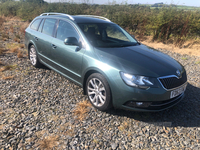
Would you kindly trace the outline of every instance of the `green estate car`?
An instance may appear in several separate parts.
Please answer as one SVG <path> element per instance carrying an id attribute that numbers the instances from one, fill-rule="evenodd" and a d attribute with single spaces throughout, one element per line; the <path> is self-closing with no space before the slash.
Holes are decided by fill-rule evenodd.
<path id="1" fill-rule="evenodd" d="M 28 51 L 30 61 L 34 67 L 38 67 L 44 65 L 52 69 L 83 87 L 84 93 L 88 95 L 89 100 L 94 107 L 102 111 L 108 110 L 112 107 L 122 109 L 141 111 L 160 111 L 170 107 L 176 104 L 183 99 L 185 90 L 187 85 L 187 78 L 185 69 L 182 65 L 170 57 L 156 50 L 141 44 L 132 36 L 119 26 L 108 19 L 103 17 L 90 15 L 71 15 L 59 13 L 43 13 L 32 21 L 29 26 L 25 31 L 25 44 Z"/>

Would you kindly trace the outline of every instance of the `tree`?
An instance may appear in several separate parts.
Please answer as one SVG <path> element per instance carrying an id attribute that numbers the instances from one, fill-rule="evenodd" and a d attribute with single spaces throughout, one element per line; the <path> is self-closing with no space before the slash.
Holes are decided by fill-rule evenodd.
<path id="1" fill-rule="evenodd" d="M 3 3 L 9 1 L 15 1 L 13 0 L 0 0 L 0 3 Z"/>

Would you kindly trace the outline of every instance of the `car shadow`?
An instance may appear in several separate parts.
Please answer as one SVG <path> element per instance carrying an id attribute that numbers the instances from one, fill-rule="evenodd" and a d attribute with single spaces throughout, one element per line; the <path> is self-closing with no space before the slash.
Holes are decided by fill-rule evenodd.
<path id="1" fill-rule="evenodd" d="M 41 64 L 40 69 L 48 70 L 52 70 L 51 69 L 44 65 L 42 65 Z"/>
<path id="2" fill-rule="evenodd" d="M 187 89 L 185 92 L 185 96 L 183 100 L 179 103 L 171 108 L 158 112 L 139 112 L 120 110 L 115 110 L 113 109 L 107 112 L 108 113 L 119 116 L 125 116 L 129 118 L 131 118 L 135 120 L 144 122 L 149 124 L 153 124 L 159 126 L 168 126 L 175 127 L 179 126 L 186 127 L 200 127 L 200 88 L 194 86 L 190 84 L 188 84 Z"/>

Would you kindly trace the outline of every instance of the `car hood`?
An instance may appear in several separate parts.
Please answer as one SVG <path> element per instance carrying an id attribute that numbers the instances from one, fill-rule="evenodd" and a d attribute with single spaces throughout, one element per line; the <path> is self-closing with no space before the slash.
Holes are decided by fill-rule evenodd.
<path id="1" fill-rule="evenodd" d="M 172 58 L 167 55 L 160 52 L 159 51 L 144 45 L 139 45 L 135 46 L 124 47 L 106 48 L 95 48 L 96 53 L 99 60 L 117 69 L 126 73 L 140 75 L 152 77 L 158 77 L 170 75 L 176 75 L 176 71 L 178 70 L 181 72 L 185 71 L 184 70 L 183 66 Z"/>

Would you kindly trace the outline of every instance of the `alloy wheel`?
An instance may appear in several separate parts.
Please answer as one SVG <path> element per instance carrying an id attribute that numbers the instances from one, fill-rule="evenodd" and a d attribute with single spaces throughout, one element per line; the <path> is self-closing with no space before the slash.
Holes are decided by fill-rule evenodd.
<path id="1" fill-rule="evenodd" d="M 103 104 L 104 106 L 104 104 L 106 100 L 106 92 L 105 88 L 103 84 L 100 80 L 96 78 L 93 78 L 89 80 L 87 90 L 89 98 L 92 104 L 96 106 L 97 107 L 101 107 Z"/>
<path id="2" fill-rule="evenodd" d="M 32 65 L 36 65 L 37 61 L 37 56 L 35 48 L 32 46 L 30 49 L 30 60 L 32 64 Z"/>

